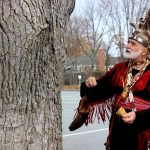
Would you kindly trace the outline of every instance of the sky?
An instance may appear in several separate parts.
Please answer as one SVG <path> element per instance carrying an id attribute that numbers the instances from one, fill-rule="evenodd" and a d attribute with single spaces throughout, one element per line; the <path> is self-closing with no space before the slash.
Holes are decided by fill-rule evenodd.
<path id="1" fill-rule="evenodd" d="M 76 0 L 76 3 L 75 8 L 73 14 L 77 13 L 77 14 L 81 12 L 83 12 L 81 11 L 85 8 L 88 3 L 93 3 L 94 1 L 95 5 L 96 3 L 97 5 L 99 0 Z"/>
<path id="2" fill-rule="evenodd" d="M 74 10 L 73 14 L 80 14 L 84 8 L 85 8 L 87 3 L 91 1 L 94 2 L 98 1 L 96 0 L 76 0 L 75 10 Z"/>
<path id="3" fill-rule="evenodd" d="M 76 13 L 81 10 L 82 10 L 82 7 L 83 9 L 86 5 L 86 2 L 89 0 L 76 0 L 76 3 L 74 13 Z"/>
<path id="4" fill-rule="evenodd" d="M 82 6 L 80 7 L 84 6 L 87 0 L 76 0 L 76 5 L 77 7 Z"/>

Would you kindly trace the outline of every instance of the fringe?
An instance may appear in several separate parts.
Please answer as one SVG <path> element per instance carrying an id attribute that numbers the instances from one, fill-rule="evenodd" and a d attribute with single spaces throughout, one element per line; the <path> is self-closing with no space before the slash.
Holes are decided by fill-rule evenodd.
<path id="1" fill-rule="evenodd" d="M 98 119 L 98 123 L 100 123 L 102 119 L 103 124 L 106 120 L 106 119 L 110 120 L 114 105 L 115 101 L 115 96 L 111 97 L 112 98 L 108 98 L 105 100 L 98 100 L 95 102 L 88 102 L 86 95 L 85 97 L 84 97 L 80 100 L 78 108 L 75 110 L 76 112 L 73 119 L 74 119 L 79 115 L 77 114 L 84 115 L 84 117 L 87 113 L 87 117 L 84 123 L 86 126 L 90 123 L 91 124 L 95 121 L 96 117 Z"/>
<path id="2" fill-rule="evenodd" d="M 106 119 L 110 120 L 112 111 L 113 109 L 114 104 L 115 100 L 115 97 L 111 97 L 104 101 L 105 100 L 100 100 L 96 103 L 90 103 L 88 104 L 89 112 L 88 117 L 85 122 L 86 127 L 89 123 L 93 123 L 95 120 L 96 117 L 98 120 L 98 122 L 99 124 L 101 119 L 103 123 L 107 120 Z"/>

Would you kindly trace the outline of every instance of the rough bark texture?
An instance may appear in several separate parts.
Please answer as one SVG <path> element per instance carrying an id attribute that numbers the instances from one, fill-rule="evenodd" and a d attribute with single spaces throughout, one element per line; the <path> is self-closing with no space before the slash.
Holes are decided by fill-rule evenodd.
<path id="1" fill-rule="evenodd" d="M 74 0 L 1 0 L 0 3 L 0 150 L 62 150 L 61 111 L 61 104 L 60 93 L 63 76 L 63 68 L 65 55 L 65 51 L 63 47 L 64 43 L 64 33 L 66 28 L 66 24 L 70 14 L 73 9 L 74 4 Z"/>

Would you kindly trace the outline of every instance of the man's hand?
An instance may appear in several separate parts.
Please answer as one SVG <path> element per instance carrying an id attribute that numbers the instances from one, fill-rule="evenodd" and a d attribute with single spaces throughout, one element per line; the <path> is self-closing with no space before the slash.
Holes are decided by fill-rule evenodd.
<path id="1" fill-rule="evenodd" d="M 130 112 L 123 115 L 122 116 L 122 120 L 126 123 L 131 124 L 135 121 L 136 117 L 136 113 L 133 111 Z"/>
<path id="2" fill-rule="evenodd" d="M 97 84 L 96 78 L 94 77 L 89 77 L 85 82 L 85 84 L 88 88 L 95 87 Z"/>

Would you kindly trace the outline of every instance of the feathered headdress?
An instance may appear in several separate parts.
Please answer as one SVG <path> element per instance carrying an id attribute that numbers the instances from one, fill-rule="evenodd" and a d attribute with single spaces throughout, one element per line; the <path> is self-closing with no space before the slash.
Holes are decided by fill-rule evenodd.
<path id="1" fill-rule="evenodd" d="M 128 37 L 135 40 L 141 43 L 147 47 L 150 48 L 150 9 L 149 9 L 144 19 L 142 18 L 140 18 L 140 20 L 138 24 L 133 23 L 129 23 L 134 27 L 135 30 L 132 36 L 133 37 Z"/>

